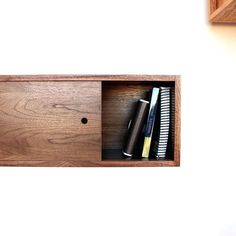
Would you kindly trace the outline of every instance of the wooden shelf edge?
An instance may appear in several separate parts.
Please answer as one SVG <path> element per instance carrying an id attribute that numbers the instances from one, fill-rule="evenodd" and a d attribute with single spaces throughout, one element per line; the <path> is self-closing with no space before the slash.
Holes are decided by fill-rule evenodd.
<path id="1" fill-rule="evenodd" d="M 236 23 L 236 0 L 229 0 L 225 1 L 222 5 L 217 8 L 217 1 L 213 0 L 210 0 L 209 3 L 209 21 L 212 23 Z"/>
<path id="2" fill-rule="evenodd" d="M 17 166 L 26 167 L 175 167 L 180 166 L 180 165 L 179 161 L 165 160 L 167 161 L 134 161 L 126 160 L 128 161 L 123 160 L 125 161 L 96 161 L 98 162 L 90 161 L 0 161 L 0 166 L 14 166 L 19 167 Z"/>
<path id="3" fill-rule="evenodd" d="M 52 75 L 45 75 L 41 74 L 43 75 L 0 75 L 0 82 L 24 82 L 37 81 L 41 82 L 46 81 L 84 81 L 82 80 L 90 81 L 88 80 L 95 81 L 126 81 L 124 80 L 133 81 L 150 81 L 154 80 L 163 81 L 175 81 L 180 78 L 180 75 L 136 75 L 132 74 L 128 75 L 75 75 L 56 75 L 50 74 Z"/>

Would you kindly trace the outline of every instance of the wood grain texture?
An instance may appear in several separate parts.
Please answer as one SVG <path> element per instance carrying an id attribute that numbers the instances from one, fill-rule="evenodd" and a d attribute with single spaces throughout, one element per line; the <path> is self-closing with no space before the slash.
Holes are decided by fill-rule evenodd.
<path id="1" fill-rule="evenodd" d="M 208 1 L 209 3 L 208 4 L 209 8 L 209 12 L 210 16 L 214 11 L 216 11 L 218 7 L 217 3 L 218 5 L 217 0 L 210 0 Z"/>
<path id="2" fill-rule="evenodd" d="M 174 160 L 176 165 L 179 166 L 180 164 L 180 156 L 181 138 L 180 134 L 181 132 L 181 128 L 180 130 L 181 124 L 181 90 L 180 77 L 178 77 L 175 82 L 175 125 L 174 134 L 175 138 L 174 145 Z"/>
<path id="3" fill-rule="evenodd" d="M 210 22 L 217 23 L 236 23 L 236 0 L 209 0 L 210 10 Z"/>
<path id="4" fill-rule="evenodd" d="M 111 81 L 109 80 L 116 81 L 175 81 L 176 77 L 178 77 L 179 76 L 171 75 L 119 75 L 0 75 L 0 82 L 13 82 L 34 81 L 41 81 L 39 82 L 46 81 Z"/>
<path id="5" fill-rule="evenodd" d="M 36 167 L 34 166 L 43 167 L 174 167 L 179 166 L 179 163 L 170 160 L 166 161 L 132 161 L 128 160 L 118 161 L 1 161 L 0 159 L 0 166 L 17 166 Z"/>
<path id="6" fill-rule="evenodd" d="M 82 160 L 97 161 L 101 160 L 101 82 L 80 82 L 80 83 L 73 82 L 0 82 L 0 158 L 1 162 L 10 160 L 15 161 L 77 161 Z M 82 124 L 80 120 L 85 116 L 88 120 L 88 124 Z"/>
<path id="7" fill-rule="evenodd" d="M 217 8 L 218 8 L 228 1 L 229 0 L 216 0 L 217 4 Z"/>

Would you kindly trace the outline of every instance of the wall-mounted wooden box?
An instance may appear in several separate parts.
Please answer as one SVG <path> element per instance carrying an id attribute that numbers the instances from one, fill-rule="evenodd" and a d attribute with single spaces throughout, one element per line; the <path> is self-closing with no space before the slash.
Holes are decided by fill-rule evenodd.
<path id="1" fill-rule="evenodd" d="M 209 0 L 209 11 L 210 17 L 209 15 L 210 22 L 217 23 L 236 23 L 236 0 Z"/>
<path id="2" fill-rule="evenodd" d="M 179 76 L 149 76 L 141 75 L 91 76 L 61 76 L 52 75 L 48 76 L 0 76 L 0 166 L 141 166 L 179 166 L 180 162 L 180 81 Z M 172 155 L 166 161 L 152 160 L 147 161 L 137 160 L 123 160 L 121 153 L 122 144 L 127 128 L 127 123 L 133 109 L 133 102 L 154 86 L 163 86 L 173 86 L 175 100 L 171 110 L 174 120 L 171 127 L 171 133 L 173 137 Z"/>

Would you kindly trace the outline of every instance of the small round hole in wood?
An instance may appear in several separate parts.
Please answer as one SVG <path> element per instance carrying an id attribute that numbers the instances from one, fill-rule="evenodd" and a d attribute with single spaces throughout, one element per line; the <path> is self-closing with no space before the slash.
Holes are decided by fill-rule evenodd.
<path id="1" fill-rule="evenodd" d="M 81 119 L 81 123 L 83 124 L 87 124 L 88 123 L 88 119 L 84 117 Z"/>

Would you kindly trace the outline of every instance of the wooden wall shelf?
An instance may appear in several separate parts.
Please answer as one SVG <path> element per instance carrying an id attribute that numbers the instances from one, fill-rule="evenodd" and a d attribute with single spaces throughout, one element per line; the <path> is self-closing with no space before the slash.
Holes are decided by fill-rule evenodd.
<path id="1" fill-rule="evenodd" d="M 209 8 L 210 18 L 210 22 L 217 23 L 236 23 L 236 0 L 209 0 Z"/>
<path id="2" fill-rule="evenodd" d="M 116 167 L 169 166 L 180 166 L 180 76 L 119 75 L 111 76 L 49 75 L 21 76 L 2 76 L 0 78 L 0 166 L 112 166 Z M 148 161 L 136 160 L 124 160 L 121 154 L 122 142 L 127 129 L 127 122 L 130 117 L 133 106 L 133 102 L 154 86 L 164 86 L 170 86 L 174 88 L 174 102 L 171 109 L 172 116 L 174 121 L 171 126 L 171 133 L 173 138 L 172 153 L 166 161 L 152 160 Z"/>

